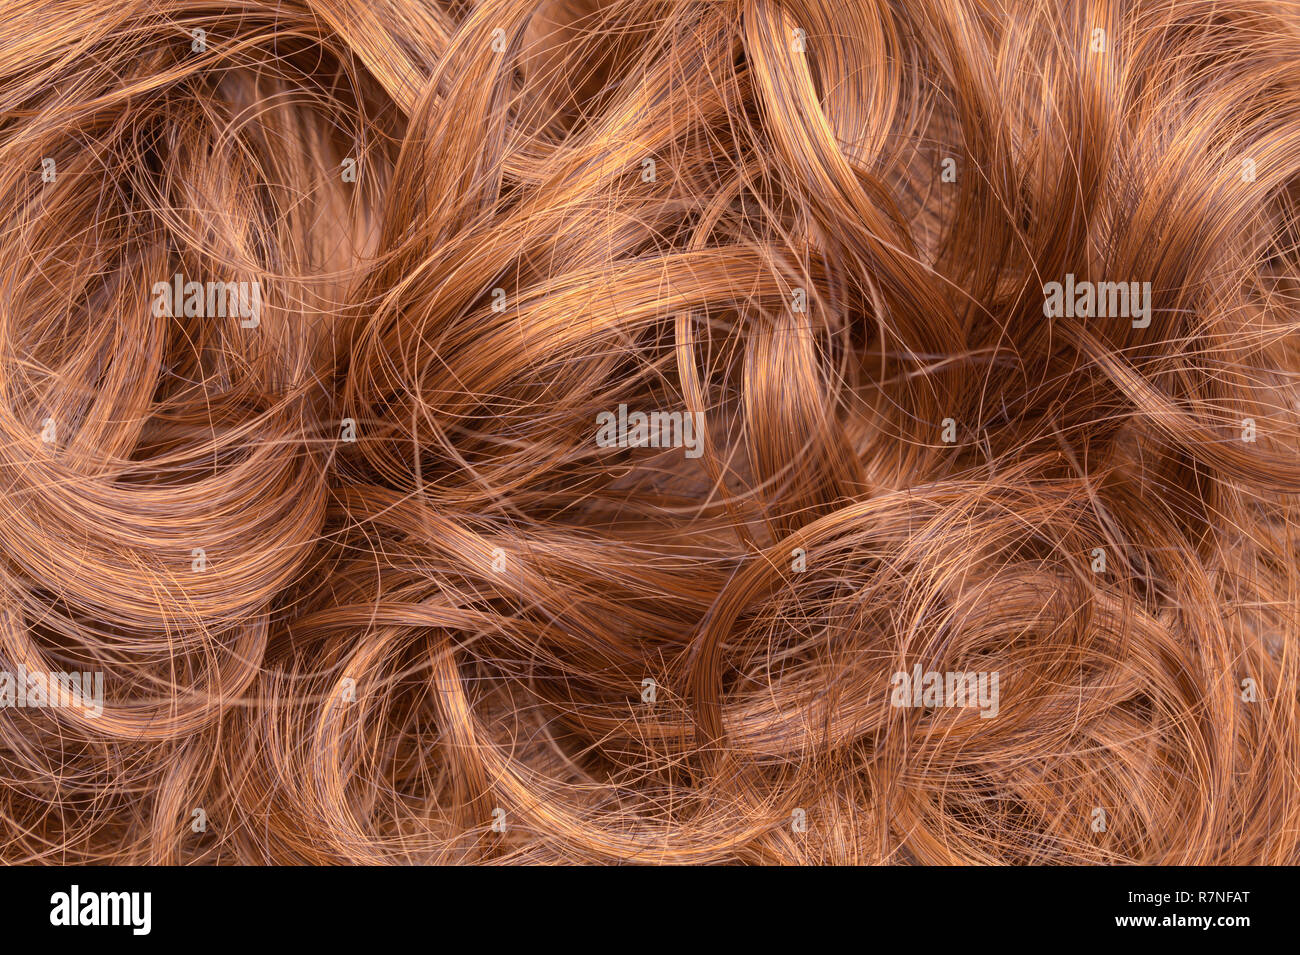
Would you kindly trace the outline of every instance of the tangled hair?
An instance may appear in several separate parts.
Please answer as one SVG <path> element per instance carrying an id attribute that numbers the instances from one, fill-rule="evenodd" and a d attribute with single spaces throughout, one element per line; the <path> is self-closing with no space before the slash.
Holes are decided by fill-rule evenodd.
<path id="1" fill-rule="evenodd" d="M 102 673 L 102 705 L 0 697 L 0 860 L 13 863 L 1297 863 L 1300 842 L 1300 2 L 1214 0 L 5 0 L 0 37 L 0 658 L 6 685 L 36 673 Z M 952 701 L 952 675 L 971 676 L 971 700 Z"/>

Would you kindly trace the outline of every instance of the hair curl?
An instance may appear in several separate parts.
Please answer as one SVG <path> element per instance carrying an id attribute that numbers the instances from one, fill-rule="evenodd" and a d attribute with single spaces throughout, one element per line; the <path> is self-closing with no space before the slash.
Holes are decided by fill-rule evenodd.
<path id="1" fill-rule="evenodd" d="M 0 48 L 0 669 L 104 673 L 103 713 L 79 707 L 0 707 L 0 860 L 56 863 L 1294 863 L 1300 860 L 1300 337 L 1300 3 L 1231 0 L 5 0 Z M 1149 325 L 1103 315 L 1047 314 L 1044 289 L 1067 278 L 1149 284 Z M 998 673 L 1000 707 L 893 706 L 894 673 Z M 701 422 L 697 448 L 602 446 L 595 421 L 620 407 Z M 259 315 L 155 305 L 172 279 L 256 285 Z"/>

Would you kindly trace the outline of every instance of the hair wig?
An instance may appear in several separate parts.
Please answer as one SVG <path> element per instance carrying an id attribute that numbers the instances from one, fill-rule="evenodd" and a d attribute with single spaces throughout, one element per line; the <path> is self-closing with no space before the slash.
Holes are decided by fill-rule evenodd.
<path id="1" fill-rule="evenodd" d="M 533 863 L 1297 863 L 1300 845 L 1300 2 L 1237 0 L 3 0 L 0 60 L 0 861 L 160 864 Z"/>

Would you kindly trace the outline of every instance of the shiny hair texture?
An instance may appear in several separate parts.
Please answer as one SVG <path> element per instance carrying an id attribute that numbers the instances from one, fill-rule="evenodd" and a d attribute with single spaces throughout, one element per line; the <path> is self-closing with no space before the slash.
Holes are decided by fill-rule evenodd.
<path id="1" fill-rule="evenodd" d="M 972 864 L 1084 863 L 1274 864 L 1300 860 L 1300 3 L 1230 0 L 3 0 L 0 55 L 0 671 L 103 673 L 103 705 L 35 705 L 0 685 L 0 860 L 10 863 L 243 864 L 506 863 Z M 914 674 L 997 675 L 996 711 L 923 694 Z M 598 441 L 600 420 L 678 414 L 665 440 Z M 1051 306 L 1053 282 L 1098 289 L 1096 301 Z"/>

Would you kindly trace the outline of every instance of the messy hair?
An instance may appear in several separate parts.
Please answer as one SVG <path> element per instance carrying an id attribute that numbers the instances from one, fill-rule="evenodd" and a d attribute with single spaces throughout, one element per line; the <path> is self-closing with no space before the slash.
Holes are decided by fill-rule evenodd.
<path id="1" fill-rule="evenodd" d="M 1300 853 L 1300 4 L 1286 0 L 4 0 L 0 49 L 0 670 L 103 673 L 103 708 L 0 706 L 0 861 L 96 863 L 1297 863 Z M 663 441 L 596 434 L 623 410 L 670 426 Z M 999 695 L 984 709 L 922 694 L 926 673 L 970 688 Z"/>

